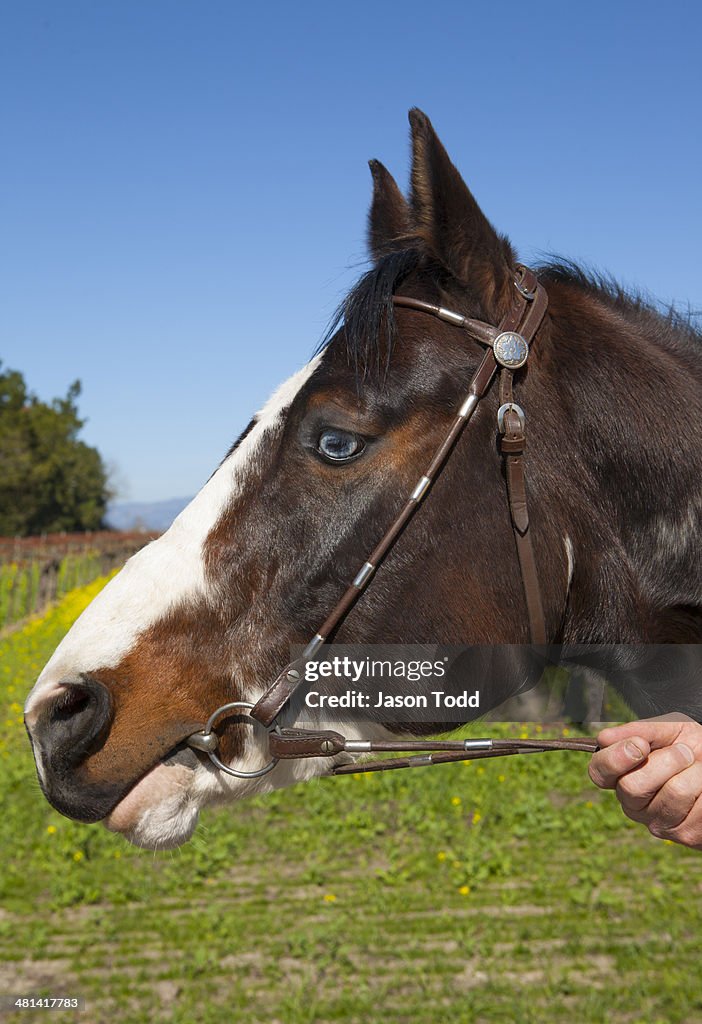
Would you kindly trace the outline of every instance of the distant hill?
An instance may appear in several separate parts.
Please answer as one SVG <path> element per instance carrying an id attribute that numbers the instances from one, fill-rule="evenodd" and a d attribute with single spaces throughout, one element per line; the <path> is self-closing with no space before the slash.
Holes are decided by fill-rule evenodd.
<path id="1" fill-rule="evenodd" d="M 151 503 L 135 502 L 114 503 L 108 507 L 106 518 L 107 525 L 114 529 L 122 531 L 155 531 L 162 532 L 168 529 L 175 518 L 192 499 L 190 496 L 185 498 L 174 498 Z"/>

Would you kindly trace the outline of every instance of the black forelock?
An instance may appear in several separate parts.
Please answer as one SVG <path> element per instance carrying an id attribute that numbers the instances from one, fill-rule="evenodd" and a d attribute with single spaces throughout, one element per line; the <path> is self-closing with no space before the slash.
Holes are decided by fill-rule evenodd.
<path id="1" fill-rule="evenodd" d="M 376 264 L 361 277 L 338 307 L 320 345 L 321 350 L 329 345 L 339 329 L 343 325 L 343 339 L 348 359 L 359 375 L 366 376 L 370 371 L 386 372 L 391 356 L 396 333 L 396 325 L 392 297 L 398 287 L 424 261 L 424 255 L 418 247 L 409 247 L 383 256 Z"/>

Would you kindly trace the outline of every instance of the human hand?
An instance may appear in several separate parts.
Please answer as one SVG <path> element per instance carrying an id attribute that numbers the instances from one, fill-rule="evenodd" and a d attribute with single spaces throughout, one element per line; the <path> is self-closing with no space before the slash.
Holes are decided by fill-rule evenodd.
<path id="1" fill-rule="evenodd" d="M 605 789 L 614 789 L 624 812 L 630 819 L 645 824 L 653 835 L 697 849 L 702 849 L 702 725 L 682 714 L 633 722 L 605 729 L 597 737 L 601 749 L 593 756 L 589 766 L 589 774 L 595 785 Z"/>

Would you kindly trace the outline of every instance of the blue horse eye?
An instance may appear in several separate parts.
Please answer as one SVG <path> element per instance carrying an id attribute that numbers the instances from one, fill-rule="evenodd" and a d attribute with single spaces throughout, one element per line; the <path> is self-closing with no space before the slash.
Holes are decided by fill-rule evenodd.
<path id="1" fill-rule="evenodd" d="M 328 459 L 339 462 L 351 459 L 361 454 L 365 446 L 363 440 L 355 434 L 336 429 L 328 429 L 323 431 L 318 440 L 317 450 Z"/>

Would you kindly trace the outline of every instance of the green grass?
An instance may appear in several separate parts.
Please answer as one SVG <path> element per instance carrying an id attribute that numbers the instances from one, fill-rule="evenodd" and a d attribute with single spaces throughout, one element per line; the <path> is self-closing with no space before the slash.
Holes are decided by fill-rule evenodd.
<path id="1" fill-rule="evenodd" d="M 250 1022 L 254 1024 L 376 1024 L 482 1024 L 488 1022 L 665 1024 L 702 1021 L 702 987 L 699 980 L 702 855 L 655 839 L 623 817 L 612 795 L 595 790 L 587 781 L 585 755 L 561 753 L 396 773 L 325 780 L 207 813 L 193 841 L 179 851 L 155 855 L 134 849 L 99 826 L 75 825 L 54 812 L 40 795 L 18 709 L 37 672 L 98 583 L 72 594 L 46 617 L 0 643 L 0 698 L 4 723 L 0 745 L 0 840 L 4 857 L 0 889 L 0 992 L 83 995 L 89 1010 L 77 1018 L 64 1011 L 58 1018 L 90 1022 Z M 25 1011 L 7 1020 L 45 1020 L 46 1016 Z"/>

